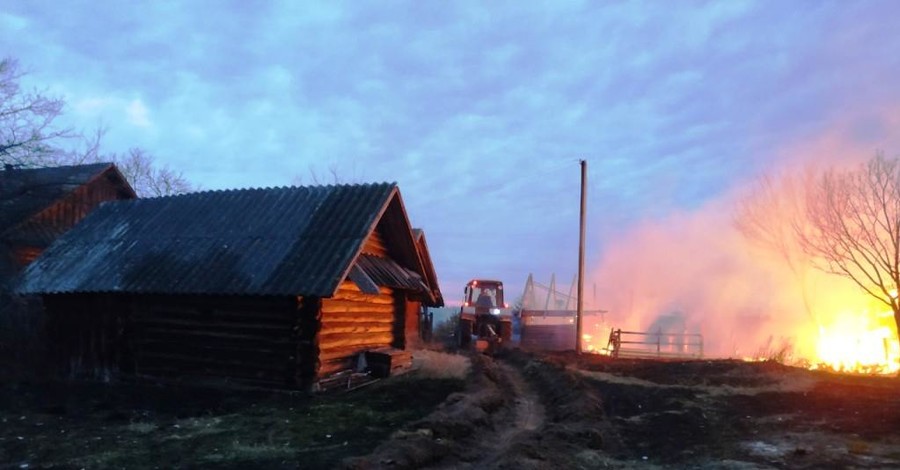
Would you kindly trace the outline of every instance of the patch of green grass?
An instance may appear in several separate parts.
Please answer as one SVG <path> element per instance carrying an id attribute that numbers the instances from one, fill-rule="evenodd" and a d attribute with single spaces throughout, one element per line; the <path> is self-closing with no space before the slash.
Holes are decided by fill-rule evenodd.
<path id="1" fill-rule="evenodd" d="M 270 460 L 281 460 L 293 458 L 297 450 L 288 445 L 276 445 L 268 443 L 243 443 L 239 441 L 234 441 L 229 448 L 226 449 L 220 461 L 228 462 Z M 210 454 L 203 459 L 214 461 L 211 457 L 217 454 Z"/>
<path id="2" fill-rule="evenodd" d="M 158 425 L 154 423 L 144 422 L 135 422 L 129 424 L 124 427 L 125 431 L 137 434 L 148 434 L 158 429 Z"/>

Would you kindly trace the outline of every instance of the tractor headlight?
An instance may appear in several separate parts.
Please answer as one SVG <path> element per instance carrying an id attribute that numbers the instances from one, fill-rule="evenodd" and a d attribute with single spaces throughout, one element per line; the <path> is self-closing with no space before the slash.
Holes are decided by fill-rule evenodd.
<path id="1" fill-rule="evenodd" d="M 500 315 L 500 309 L 498 308 L 491 308 L 490 311 L 491 314 L 496 315 Z"/>

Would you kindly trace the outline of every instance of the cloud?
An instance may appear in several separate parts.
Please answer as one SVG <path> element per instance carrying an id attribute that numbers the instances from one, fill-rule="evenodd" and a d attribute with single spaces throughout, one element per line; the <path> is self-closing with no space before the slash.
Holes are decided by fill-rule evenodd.
<path id="1" fill-rule="evenodd" d="M 73 90 L 68 90 L 65 94 L 69 109 L 75 116 L 67 116 L 69 120 L 83 123 L 87 120 L 95 122 L 102 127 L 111 123 L 128 123 L 130 128 L 137 128 L 143 131 L 153 130 L 154 125 L 150 118 L 150 112 L 142 100 L 138 98 L 128 99 L 120 96 L 88 93 L 83 94 Z"/>
<path id="2" fill-rule="evenodd" d="M 9 13 L 0 12 L 0 30 L 11 32 L 19 32 L 27 28 L 29 22 L 27 18 Z"/>
<path id="3" fill-rule="evenodd" d="M 136 127 L 147 128 L 152 127 L 152 124 L 149 118 L 149 111 L 140 99 L 132 99 L 125 108 L 128 122 Z"/>
<path id="4" fill-rule="evenodd" d="M 569 257 L 574 212 L 568 201 L 577 200 L 577 159 L 589 159 L 592 255 L 635 224 L 701 208 L 750 176 L 780 164 L 788 147 L 822 138 L 842 118 L 860 142 L 884 142 L 897 124 L 880 114 L 900 101 L 900 91 L 890 85 L 900 71 L 895 2 L 820 3 L 801 9 L 783 2 L 730 2 L 660 8 L 655 2 L 550 2 L 506 5 L 475 2 L 375 4 L 329 2 L 160 3 L 125 8 L 116 2 L 70 2 L 63 6 L 20 1 L 3 13 L 25 28 L 3 42 L 34 73 L 32 83 L 65 91 L 73 110 L 69 122 L 79 127 L 100 119 L 108 129 L 105 145 L 112 152 L 138 145 L 207 188 L 283 185 L 314 171 L 326 175 L 331 168 L 367 181 L 399 181 L 415 225 L 425 225 L 442 277 L 453 287 L 471 277 L 459 253 L 487 252 L 480 266 L 502 277 L 524 279 L 528 272 L 573 272 L 575 256 Z M 496 211 L 470 222 L 473 208 L 486 200 Z M 492 170 L 487 183 L 472 176 L 486 166 Z M 499 235 L 489 236 L 469 227 L 489 227 Z M 529 253 L 528 257 L 505 253 L 505 246 Z"/>
<path id="5" fill-rule="evenodd" d="M 117 100 L 115 98 L 108 96 L 89 96 L 73 99 L 70 95 L 69 102 L 75 113 L 86 116 L 94 117 L 111 108 Z"/>

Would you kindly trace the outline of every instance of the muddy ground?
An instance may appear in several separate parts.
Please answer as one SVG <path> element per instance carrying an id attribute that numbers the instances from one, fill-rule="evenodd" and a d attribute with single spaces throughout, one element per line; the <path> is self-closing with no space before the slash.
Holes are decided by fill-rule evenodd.
<path id="1" fill-rule="evenodd" d="M 367 456 L 343 461 L 346 468 L 500 468 L 504 469 L 583 468 L 701 468 L 705 469 L 824 468 L 900 468 L 900 381 L 896 378 L 848 376 L 788 367 L 773 362 L 713 361 L 663 362 L 643 360 L 613 360 L 602 356 L 565 354 L 536 355 L 514 352 L 499 358 L 475 357 L 474 372 L 467 392 L 454 394 L 432 414 L 405 427 Z"/>
<path id="2" fill-rule="evenodd" d="M 900 468 L 900 381 L 896 378 L 846 376 L 789 367 L 770 362 L 756 363 L 726 360 L 675 362 L 616 360 L 593 355 L 540 354 L 511 351 L 495 358 L 472 354 L 470 372 L 441 378 L 418 371 L 329 396 L 308 396 L 281 392 L 140 383 L 4 383 L 0 389 L 0 468 L 389 468 L 472 469 L 667 468 L 742 469 L 781 468 Z M 458 366 L 460 355 L 452 355 L 438 369 Z"/>

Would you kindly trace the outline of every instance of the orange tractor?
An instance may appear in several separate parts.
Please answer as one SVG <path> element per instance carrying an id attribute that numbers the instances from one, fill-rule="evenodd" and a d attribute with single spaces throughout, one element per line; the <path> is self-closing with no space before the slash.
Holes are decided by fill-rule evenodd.
<path id="1" fill-rule="evenodd" d="M 460 311 L 457 335 L 460 348 L 470 348 L 474 339 L 476 351 L 484 352 L 492 352 L 505 343 L 509 343 L 512 336 L 512 311 L 504 301 L 503 292 L 503 286 L 502 281 L 477 279 L 468 282 L 464 291 L 464 300 Z"/>

